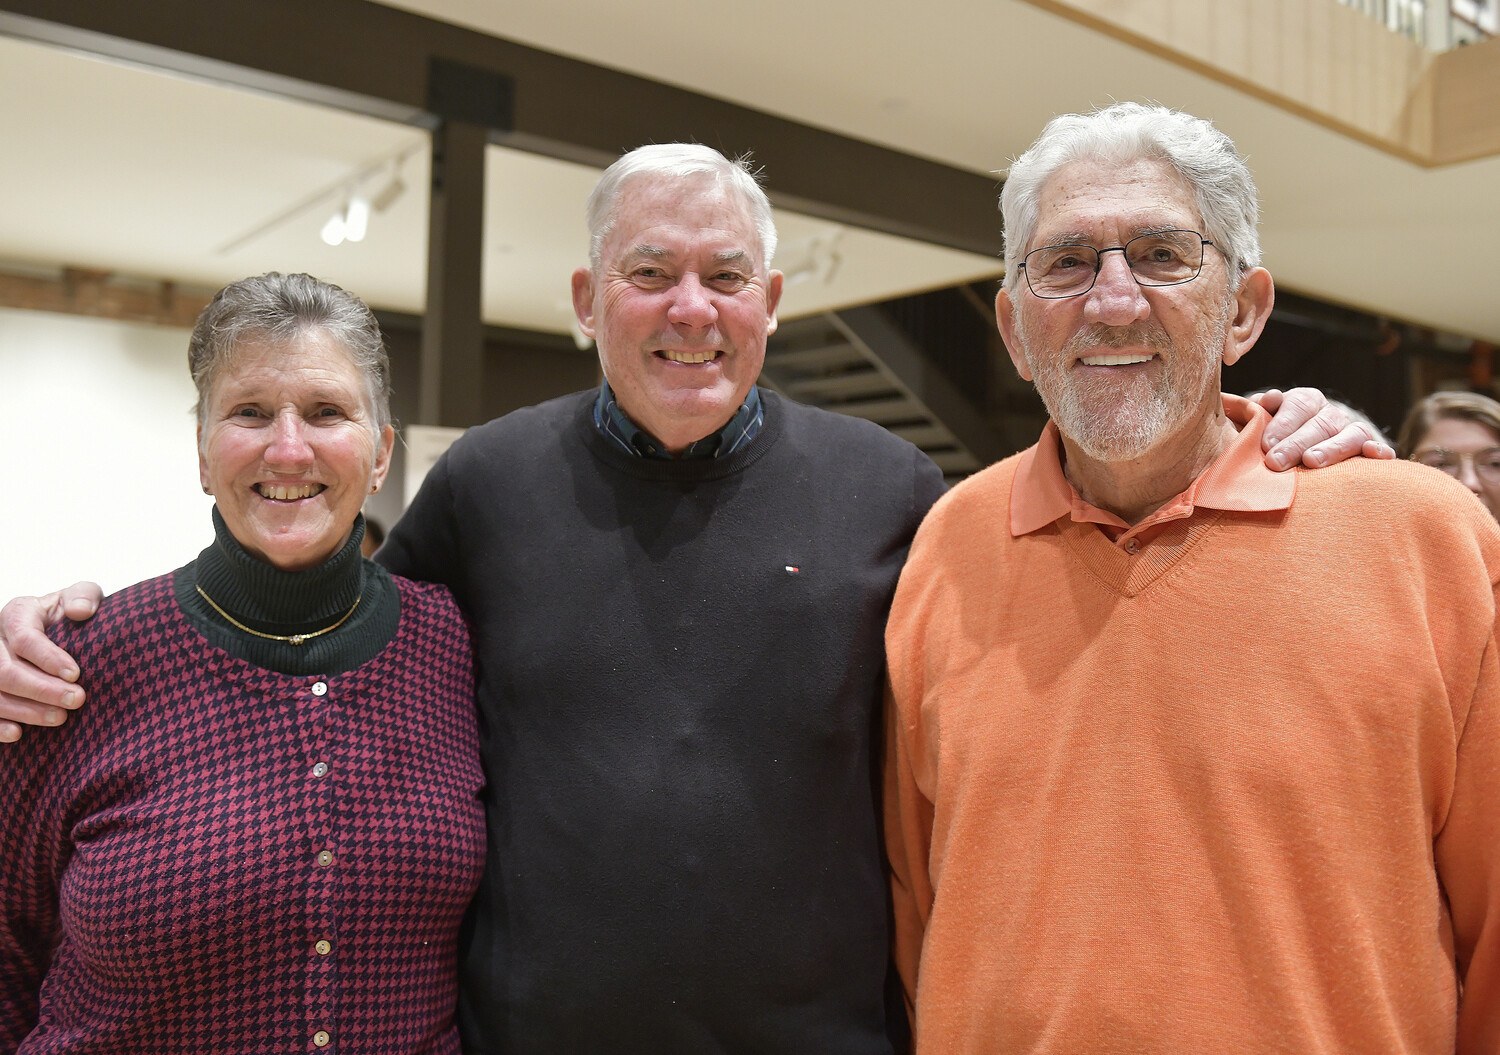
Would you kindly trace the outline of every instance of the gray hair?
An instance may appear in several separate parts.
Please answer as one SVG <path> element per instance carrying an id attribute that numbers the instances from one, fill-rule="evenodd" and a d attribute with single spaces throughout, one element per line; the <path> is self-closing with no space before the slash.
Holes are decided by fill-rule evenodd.
<path id="1" fill-rule="evenodd" d="M 600 269 L 602 246 L 614 223 L 620 199 L 627 184 L 637 177 L 648 176 L 663 180 L 676 180 L 706 175 L 738 194 L 750 213 L 761 245 L 763 269 L 769 270 L 777 243 L 777 234 L 772 216 L 770 201 L 759 183 L 759 173 L 750 167 L 748 155 L 732 160 L 710 147 L 692 143 L 669 143 L 642 146 L 623 155 L 606 169 L 588 199 L 586 213 L 590 236 L 590 264 L 596 272 Z"/>
<path id="2" fill-rule="evenodd" d="M 190 339 L 187 359 L 199 398 L 194 409 L 201 427 L 210 391 L 238 347 L 247 340 L 281 346 L 310 331 L 321 331 L 339 344 L 366 382 L 374 427 L 378 431 L 390 424 L 390 365 L 377 320 L 365 302 L 347 291 L 309 275 L 271 272 L 233 282 L 220 290 L 198 316 Z"/>
<path id="3" fill-rule="evenodd" d="M 1206 236 L 1227 259 L 1231 289 L 1237 289 L 1241 273 L 1260 264 L 1257 191 L 1247 166 L 1229 138 L 1206 120 L 1164 107 L 1124 102 L 1086 114 L 1065 114 L 1051 120 L 1034 143 L 1010 166 L 1001 195 L 1007 288 L 1014 289 L 1020 274 L 1018 265 L 1039 224 L 1039 199 L 1045 183 L 1062 167 L 1077 160 L 1119 164 L 1144 159 L 1165 161 L 1192 187 Z"/>

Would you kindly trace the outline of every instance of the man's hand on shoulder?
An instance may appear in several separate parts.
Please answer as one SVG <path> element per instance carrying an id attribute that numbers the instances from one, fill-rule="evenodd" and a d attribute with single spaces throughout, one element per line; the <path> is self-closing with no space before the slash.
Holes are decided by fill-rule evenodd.
<path id="1" fill-rule="evenodd" d="M 1330 402 L 1319 389 L 1302 387 L 1283 392 L 1273 388 L 1249 398 L 1273 414 L 1273 420 L 1267 425 L 1263 439 L 1267 467 L 1280 471 L 1301 463 L 1311 468 L 1322 468 L 1358 455 L 1379 460 L 1395 458 L 1395 450 L 1383 440 L 1373 425 L 1348 413 L 1341 405 Z"/>
<path id="2" fill-rule="evenodd" d="M 0 743 L 20 740 L 23 725 L 58 726 L 65 720 L 67 711 L 83 704 L 84 692 L 76 683 L 80 673 L 74 659 L 47 639 L 45 629 L 65 618 L 80 622 L 91 617 L 97 609 L 103 593 L 96 583 L 84 582 L 41 597 L 17 597 L 0 609 Z"/>

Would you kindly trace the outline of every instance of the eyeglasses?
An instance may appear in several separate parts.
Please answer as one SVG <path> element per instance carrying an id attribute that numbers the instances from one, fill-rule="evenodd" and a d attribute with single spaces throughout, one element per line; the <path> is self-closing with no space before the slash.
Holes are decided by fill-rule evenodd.
<path id="1" fill-rule="evenodd" d="M 1461 476 L 1464 461 L 1472 463 L 1475 474 L 1487 483 L 1500 483 L 1500 447 L 1490 447 L 1471 454 L 1442 448 L 1427 448 L 1413 452 L 1412 460 L 1440 470 L 1456 478 Z"/>
<path id="2" fill-rule="evenodd" d="M 1142 286 L 1157 287 L 1186 283 L 1200 275 L 1204 260 L 1204 247 L 1215 243 L 1192 230 L 1169 230 L 1136 236 L 1121 246 L 1096 249 L 1087 245 L 1057 245 L 1044 247 L 1028 252 L 1019 267 L 1024 270 L 1028 286 L 1035 296 L 1046 299 L 1061 299 L 1086 294 L 1095 284 L 1104 253 L 1120 251 L 1137 282 Z"/>

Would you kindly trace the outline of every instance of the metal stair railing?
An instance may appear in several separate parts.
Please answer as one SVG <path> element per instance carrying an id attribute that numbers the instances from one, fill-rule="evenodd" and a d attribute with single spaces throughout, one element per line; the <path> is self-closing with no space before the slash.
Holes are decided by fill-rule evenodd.
<path id="1" fill-rule="evenodd" d="M 761 383 L 791 399 L 876 423 L 916 445 L 934 461 L 952 484 L 1008 453 L 1002 439 L 958 387 L 929 362 L 919 347 L 876 306 L 864 306 L 783 323 L 768 347 Z"/>

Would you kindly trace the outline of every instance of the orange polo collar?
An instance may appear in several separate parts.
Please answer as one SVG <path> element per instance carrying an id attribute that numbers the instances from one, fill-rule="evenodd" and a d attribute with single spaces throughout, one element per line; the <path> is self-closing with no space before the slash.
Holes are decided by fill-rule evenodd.
<path id="1" fill-rule="evenodd" d="M 1238 438 L 1188 488 L 1132 528 L 1116 515 L 1085 502 L 1065 477 L 1059 455 L 1060 440 L 1056 425 L 1049 420 L 1037 444 L 1021 454 L 1011 493 L 1011 530 L 1013 537 L 1039 530 L 1066 515 L 1076 522 L 1092 522 L 1124 533 L 1115 540 L 1119 543 L 1165 521 L 1189 517 L 1198 506 L 1223 510 L 1256 512 L 1284 510 L 1292 505 L 1296 487 L 1296 471 L 1276 473 L 1265 466 L 1260 441 L 1271 416 L 1261 407 L 1239 396 L 1221 394 L 1225 414 L 1238 429 Z"/>

